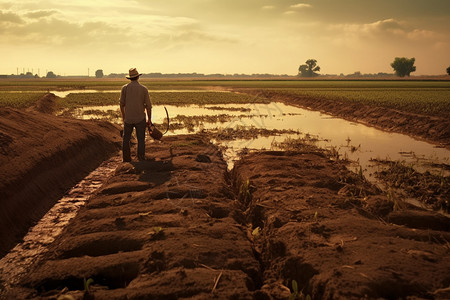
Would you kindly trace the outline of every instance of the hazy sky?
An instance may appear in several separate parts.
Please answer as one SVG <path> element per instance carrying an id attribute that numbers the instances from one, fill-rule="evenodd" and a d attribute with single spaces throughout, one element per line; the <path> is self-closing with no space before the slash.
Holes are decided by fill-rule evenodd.
<path id="1" fill-rule="evenodd" d="M 450 63 L 450 0 L 219 0 L 22 0 L 8 1 L 0 0 L 0 74 L 10 74 L 33 69 L 36 74 L 39 67 L 41 77 L 47 69 L 61 75 L 86 75 L 89 67 L 91 77 L 97 69 L 103 69 L 105 74 L 127 72 L 131 66 L 144 73 L 156 72 L 171 73 L 185 72 L 212 73 L 253 73 L 296 74 L 300 65 L 310 58 L 317 60 L 323 74 L 392 72 L 390 64 L 396 56 L 415 57 L 417 70 L 413 75 L 432 74 L 443 74 Z"/>

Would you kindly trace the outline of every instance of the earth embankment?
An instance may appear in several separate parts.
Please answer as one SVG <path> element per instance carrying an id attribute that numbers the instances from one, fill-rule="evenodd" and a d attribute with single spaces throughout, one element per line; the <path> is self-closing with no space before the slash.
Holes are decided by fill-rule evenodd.
<path id="1" fill-rule="evenodd" d="M 296 105 L 305 108 L 319 111 L 348 120 L 365 124 L 382 130 L 404 134 L 434 143 L 450 149 L 450 119 L 442 117 L 411 113 L 383 107 L 364 105 L 360 103 L 354 103 L 337 99 L 320 98 L 290 93 L 286 91 L 277 91 L 254 89 L 238 89 L 238 91 L 243 92 L 257 96 L 262 96 L 272 100 L 287 103 L 285 104 Z"/>
<path id="2" fill-rule="evenodd" d="M 50 94 L 38 102 L 35 109 L 22 110 L 7 108 L 0 108 L 0 241 L 0 256 L 2 256 L 22 238 L 32 224 L 40 219 L 66 191 L 107 158 L 119 149 L 120 141 L 119 129 L 109 123 L 60 118 L 51 115 L 53 102 Z"/>

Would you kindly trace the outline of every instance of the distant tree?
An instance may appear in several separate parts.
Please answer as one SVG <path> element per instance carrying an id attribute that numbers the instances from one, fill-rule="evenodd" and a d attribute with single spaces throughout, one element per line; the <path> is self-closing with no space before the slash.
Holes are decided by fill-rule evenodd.
<path id="1" fill-rule="evenodd" d="M 415 61 L 414 57 L 410 59 L 409 59 L 405 57 L 396 57 L 392 63 L 391 62 L 391 67 L 393 68 L 397 76 L 403 77 L 406 76 L 410 76 L 410 73 L 416 71 L 416 67 L 414 65 Z"/>
<path id="2" fill-rule="evenodd" d="M 298 75 L 302 77 L 314 77 L 319 75 L 320 74 L 315 73 L 320 71 L 320 67 L 317 64 L 317 60 L 313 59 L 310 59 L 306 61 L 306 64 L 300 65 L 298 71 L 299 69 L 299 73 Z"/>
<path id="3" fill-rule="evenodd" d="M 96 71 L 95 74 L 96 78 L 103 78 L 104 74 L 103 75 L 103 70 L 100 69 Z"/>
<path id="4" fill-rule="evenodd" d="M 446 70 L 448 75 L 450 75 L 450 65 Z"/>
<path id="5" fill-rule="evenodd" d="M 56 75 L 51 71 L 49 71 L 46 76 L 46 78 L 56 78 Z"/>

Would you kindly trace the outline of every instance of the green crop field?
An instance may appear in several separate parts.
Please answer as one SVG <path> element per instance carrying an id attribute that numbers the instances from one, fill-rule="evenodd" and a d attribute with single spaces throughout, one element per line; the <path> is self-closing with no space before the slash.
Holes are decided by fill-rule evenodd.
<path id="1" fill-rule="evenodd" d="M 245 94 L 226 92 L 154 92 L 150 91 L 150 96 L 152 104 L 157 105 L 165 104 L 166 105 L 180 105 L 178 106 L 193 104 L 201 105 L 212 104 L 227 104 L 232 103 L 236 104 L 255 103 L 268 103 L 269 101 L 264 98 L 258 98 Z M 64 98 L 57 99 L 60 107 L 70 108 L 86 106 L 107 105 L 114 105 L 119 103 L 120 92 L 114 93 L 107 92 L 103 93 L 70 93 Z"/>
<path id="2" fill-rule="evenodd" d="M 42 92 L 8 92 L 0 91 L 0 107 L 26 108 L 31 106 L 39 99 L 43 97 L 46 94 Z"/>

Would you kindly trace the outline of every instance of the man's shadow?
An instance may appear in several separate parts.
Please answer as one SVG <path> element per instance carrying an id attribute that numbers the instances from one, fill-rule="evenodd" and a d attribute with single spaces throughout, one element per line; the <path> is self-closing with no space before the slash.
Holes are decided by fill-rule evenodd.
<path id="1" fill-rule="evenodd" d="M 131 162 L 136 171 L 139 175 L 139 181 L 151 183 L 156 186 L 161 185 L 165 183 L 171 179 L 171 174 L 175 169 L 173 162 L 173 157 L 172 148 L 170 148 L 170 157 L 161 158 L 160 160 L 149 159 L 135 162 Z"/>

